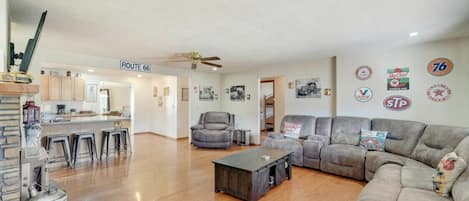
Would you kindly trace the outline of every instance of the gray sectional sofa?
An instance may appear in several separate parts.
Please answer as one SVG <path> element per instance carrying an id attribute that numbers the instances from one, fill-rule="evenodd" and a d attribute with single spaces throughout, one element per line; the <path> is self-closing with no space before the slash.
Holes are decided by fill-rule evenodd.
<path id="1" fill-rule="evenodd" d="M 338 175 L 356 179 L 369 181 L 359 196 L 358 201 L 462 201 L 469 201 L 469 168 L 459 177 L 452 190 L 452 197 L 448 198 L 439 196 L 433 191 L 432 176 L 439 162 L 444 155 L 454 151 L 469 163 L 469 128 L 464 128 L 434 125 L 428 125 L 424 123 L 412 121 L 385 119 L 371 119 L 360 117 L 338 117 L 332 118 L 326 117 L 316 118 L 312 116 L 302 116 L 288 115 L 282 121 L 281 130 L 283 130 L 283 122 L 298 123 L 304 124 L 312 122 L 302 135 L 301 139 L 284 138 L 281 133 L 272 134 L 264 141 L 263 146 L 290 150 L 294 152 L 292 164 L 315 169 Z M 359 138 L 362 129 L 366 130 L 389 131 L 385 144 L 385 152 L 375 151 L 367 151 L 359 146 Z"/>

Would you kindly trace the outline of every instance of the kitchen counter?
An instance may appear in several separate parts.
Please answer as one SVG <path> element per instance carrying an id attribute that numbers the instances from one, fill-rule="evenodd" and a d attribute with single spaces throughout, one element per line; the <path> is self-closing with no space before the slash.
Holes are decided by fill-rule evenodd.
<path id="1" fill-rule="evenodd" d="M 44 122 L 40 124 L 43 126 L 57 125 L 70 124 L 74 124 L 91 123 L 106 122 L 125 121 L 130 121 L 130 117 L 112 116 L 107 116 L 99 115 L 97 116 L 88 116 L 76 117 L 64 118 L 64 121 L 52 122 Z"/>

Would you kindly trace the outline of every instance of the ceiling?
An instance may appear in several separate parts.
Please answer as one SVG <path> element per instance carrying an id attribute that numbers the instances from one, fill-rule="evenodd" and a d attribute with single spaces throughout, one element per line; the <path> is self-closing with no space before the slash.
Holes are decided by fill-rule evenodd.
<path id="1" fill-rule="evenodd" d="M 11 10 L 13 37 L 32 37 L 42 10 L 49 10 L 48 16 L 41 40 L 41 48 L 120 59 L 125 58 L 154 64 L 152 57 L 159 58 L 166 57 L 178 52 L 198 51 L 205 56 L 221 56 L 224 72 L 240 71 L 259 67 L 280 65 L 332 56 L 366 46 L 389 46 L 404 45 L 448 38 L 460 37 L 469 35 L 469 1 L 465 0 L 444 1 L 440 0 L 396 0 L 388 1 L 366 0 L 302 0 L 290 1 L 268 0 L 169 0 L 141 0 L 137 1 L 125 0 L 82 0 L 78 2 L 51 0 L 15 0 L 10 3 Z M 409 38 L 409 32 L 420 32 L 418 37 Z M 190 68 L 190 63 L 172 67 L 175 68 Z"/>

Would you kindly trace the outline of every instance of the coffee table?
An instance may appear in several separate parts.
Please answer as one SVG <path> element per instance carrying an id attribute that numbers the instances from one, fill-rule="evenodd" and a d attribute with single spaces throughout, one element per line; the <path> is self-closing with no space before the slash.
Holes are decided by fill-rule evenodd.
<path id="1" fill-rule="evenodd" d="M 215 192 L 223 192 L 244 200 L 252 201 L 257 200 L 274 186 L 278 185 L 288 178 L 289 181 L 292 177 L 291 172 L 291 160 L 292 152 L 278 149 L 260 148 L 255 148 L 244 151 L 219 159 L 212 161 L 215 165 Z M 266 160 L 262 156 L 269 156 L 270 158 Z"/>

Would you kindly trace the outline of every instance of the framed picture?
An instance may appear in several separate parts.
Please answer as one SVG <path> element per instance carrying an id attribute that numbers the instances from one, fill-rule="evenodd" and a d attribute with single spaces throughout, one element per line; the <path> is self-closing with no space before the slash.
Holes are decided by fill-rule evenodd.
<path id="1" fill-rule="evenodd" d="M 164 90 L 164 96 L 169 96 L 170 90 L 170 88 L 169 87 L 165 87 Z"/>
<path id="2" fill-rule="evenodd" d="M 215 94 L 214 90 L 212 86 L 201 86 L 203 87 L 199 87 L 199 100 L 212 101 L 215 99 Z"/>
<path id="3" fill-rule="evenodd" d="M 304 79 L 296 80 L 296 97 L 299 98 L 321 98 L 321 87 L 320 83 L 319 78 L 311 78 L 309 79 Z"/>
<path id="4" fill-rule="evenodd" d="M 86 102 L 97 102 L 98 86 L 98 84 L 94 83 L 87 83 L 86 88 Z"/>
<path id="5" fill-rule="evenodd" d="M 186 101 L 186 103 L 189 99 L 189 89 L 187 88 L 182 88 L 182 94 L 181 92 L 182 96 L 181 99 L 182 101 Z"/>
<path id="6" fill-rule="evenodd" d="M 230 99 L 233 101 L 244 101 L 245 99 L 245 85 L 240 85 L 236 86 L 232 86 L 230 89 Z"/>

